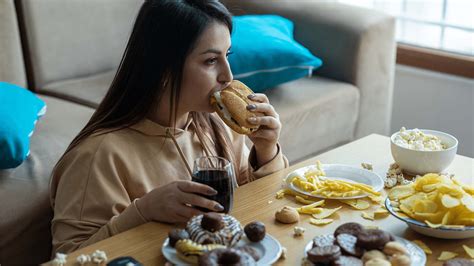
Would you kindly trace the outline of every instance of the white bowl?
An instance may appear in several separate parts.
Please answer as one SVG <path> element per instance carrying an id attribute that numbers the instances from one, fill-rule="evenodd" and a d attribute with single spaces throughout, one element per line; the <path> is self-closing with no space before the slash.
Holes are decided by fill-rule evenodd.
<path id="1" fill-rule="evenodd" d="M 385 205 L 387 210 L 395 217 L 407 223 L 408 226 L 413 230 L 421 234 L 437 238 L 446 239 L 465 239 L 474 237 L 474 226 L 465 226 L 462 228 L 456 228 L 444 227 L 442 226 L 437 228 L 433 228 L 429 227 L 426 223 L 410 218 L 403 217 L 398 215 L 395 211 L 391 205 L 390 199 L 387 197 L 385 201 Z"/>
<path id="2" fill-rule="evenodd" d="M 421 151 L 407 148 L 397 145 L 394 141 L 395 137 L 400 133 L 398 132 L 391 135 L 391 152 L 395 161 L 405 173 L 415 175 L 423 175 L 427 173 L 441 173 L 449 166 L 455 157 L 456 153 L 457 153 L 458 141 L 454 136 L 443 132 L 432 130 L 421 129 L 422 133 L 434 135 L 439 138 L 443 144 L 444 144 L 448 147 L 444 150 L 434 151 Z"/>

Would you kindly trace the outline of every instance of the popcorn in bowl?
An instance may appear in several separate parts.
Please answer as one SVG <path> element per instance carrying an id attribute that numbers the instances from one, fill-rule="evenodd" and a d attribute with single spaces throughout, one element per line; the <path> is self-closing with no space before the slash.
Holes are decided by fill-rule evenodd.
<path id="1" fill-rule="evenodd" d="M 395 144 L 408 149 L 423 151 L 431 151 L 446 150 L 446 144 L 442 143 L 441 139 L 434 135 L 430 134 L 426 134 L 420 130 L 416 128 L 412 130 L 408 130 L 404 127 L 402 127 L 399 132 L 394 138 L 394 142 Z"/>

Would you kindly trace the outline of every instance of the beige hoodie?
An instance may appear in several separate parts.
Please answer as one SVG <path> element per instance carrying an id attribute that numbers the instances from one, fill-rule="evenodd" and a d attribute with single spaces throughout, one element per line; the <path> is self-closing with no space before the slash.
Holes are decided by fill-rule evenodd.
<path id="1" fill-rule="evenodd" d="M 148 222 L 140 213 L 136 205 L 136 200 L 155 188 L 177 180 L 191 180 L 189 173 L 173 141 L 166 137 L 166 128 L 146 119 L 137 124 L 124 129 L 100 135 L 94 135 L 87 138 L 65 156 L 52 175 L 51 186 L 51 203 L 54 209 L 54 217 L 52 221 L 53 253 L 58 252 L 68 253 L 142 224 Z M 237 134 L 226 127 L 232 142 L 240 174 L 239 183 L 260 178 L 288 166 L 288 162 L 279 148 L 278 154 L 269 162 L 255 170 L 256 163 L 254 148 L 250 153 L 245 144 L 245 137 Z M 193 125 L 189 119 L 184 129 L 176 129 L 174 137 L 183 153 L 186 161 L 192 165 L 194 159 L 204 155 L 201 144 L 195 134 Z"/>

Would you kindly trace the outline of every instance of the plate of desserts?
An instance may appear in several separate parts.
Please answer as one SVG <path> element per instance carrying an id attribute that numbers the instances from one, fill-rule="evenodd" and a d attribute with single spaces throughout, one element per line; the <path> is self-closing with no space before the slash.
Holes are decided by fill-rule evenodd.
<path id="1" fill-rule="evenodd" d="M 367 229 L 358 223 L 350 222 L 341 225 L 331 234 L 319 235 L 312 239 L 305 247 L 303 265 L 325 264 L 336 265 L 351 265 L 355 266 L 370 265 L 413 265 L 411 266 L 425 265 L 426 261 L 426 256 L 423 250 L 415 244 L 403 238 L 391 234 L 385 231 L 378 229 Z"/>
<path id="2" fill-rule="evenodd" d="M 282 250 L 280 243 L 273 237 L 266 232 L 265 225 L 257 220 L 242 227 L 239 221 L 234 217 L 230 215 L 211 212 L 195 216 L 188 221 L 185 229 L 174 229 L 168 233 L 168 237 L 164 242 L 162 246 L 162 253 L 169 262 L 176 265 L 195 265 L 199 264 L 212 265 L 231 265 L 235 264 L 250 265 L 270 265 L 276 262 L 280 257 Z"/>
<path id="3" fill-rule="evenodd" d="M 383 189 L 384 185 L 383 179 L 378 175 L 371 171 L 353 166 L 340 164 L 322 164 L 317 161 L 317 164 L 303 167 L 295 170 L 287 175 L 284 181 L 289 189 L 308 196 L 321 198 L 334 199 L 350 199 L 361 198 L 369 196 L 381 196 L 379 191 Z"/>

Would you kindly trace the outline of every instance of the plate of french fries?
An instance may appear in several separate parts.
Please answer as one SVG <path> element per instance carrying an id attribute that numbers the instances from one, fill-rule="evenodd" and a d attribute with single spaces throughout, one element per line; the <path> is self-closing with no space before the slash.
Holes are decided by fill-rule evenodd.
<path id="1" fill-rule="evenodd" d="M 315 165 L 311 165 L 300 168 L 288 174 L 285 180 L 287 187 L 292 190 L 305 195 L 313 197 L 329 199 L 352 199 L 361 198 L 369 196 L 377 197 L 381 195 L 379 191 L 383 189 L 384 185 L 382 178 L 374 172 L 354 166 L 338 164 L 322 164 L 318 161 Z"/>

